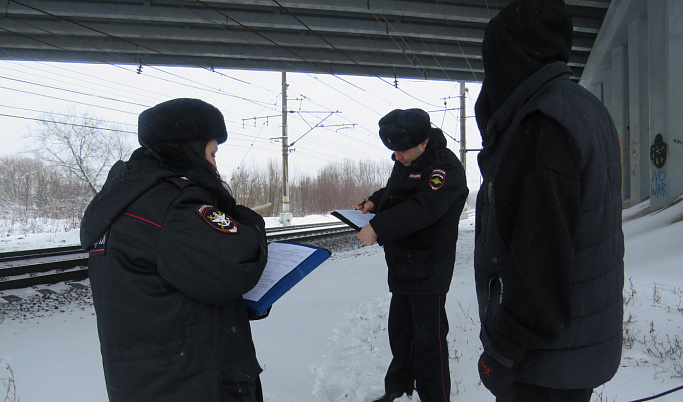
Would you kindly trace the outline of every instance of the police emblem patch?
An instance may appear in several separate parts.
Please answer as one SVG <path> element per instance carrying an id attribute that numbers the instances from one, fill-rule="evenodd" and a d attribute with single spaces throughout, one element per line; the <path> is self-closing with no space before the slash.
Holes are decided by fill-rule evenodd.
<path id="1" fill-rule="evenodd" d="M 211 226 L 217 230 L 227 233 L 237 233 L 238 229 L 235 221 L 226 214 L 211 205 L 206 204 L 201 206 L 197 209 L 197 213 Z"/>
<path id="2" fill-rule="evenodd" d="M 446 172 L 444 170 L 438 169 L 434 169 L 436 170 L 433 170 L 429 180 L 430 186 L 433 190 L 437 190 L 441 188 L 443 185 L 445 181 Z"/>

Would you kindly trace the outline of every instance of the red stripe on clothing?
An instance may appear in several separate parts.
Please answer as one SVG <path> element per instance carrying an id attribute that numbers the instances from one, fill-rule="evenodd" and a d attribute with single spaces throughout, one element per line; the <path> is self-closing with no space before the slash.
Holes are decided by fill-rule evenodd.
<path id="1" fill-rule="evenodd" d="M 132 217 L 149 223 L 160 228 L 163 226 L 138 216 L 123 212 L 122 215 L 124 215 Z"/>
<path id="2" fill-rule="evenodd" d="M 438 331 L 439 345 L 440 353 L 441 373 L 442 383 L 442 387 L 444 398 L 444 402 L 447 402 L 448 400 L 446 393 L 444 379 L 443 354 L 441 337 L 441 322 L 440 318 L 441 318 L 440 310 L 441 302 L 441 298 L 439 294 L 438 303 Z"/>

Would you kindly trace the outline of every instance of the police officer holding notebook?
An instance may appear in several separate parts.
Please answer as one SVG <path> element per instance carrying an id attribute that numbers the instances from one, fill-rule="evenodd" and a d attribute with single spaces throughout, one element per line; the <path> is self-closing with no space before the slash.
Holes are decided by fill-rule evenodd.
<path id="1" fill-rule="evenodd" d="M 423 402 L 450 401 L 450 380 L 447 343 L 448 324 L 445 308 L 445 301 L 454 269 L 459 218 L 468 194 L 464 170 L 458 158 L 446 146 L 446 140 L 441 130 L 431 126 L 429 115 L 421 109 L 396 109 L 379 120 L 379 135 L 386 147 L 393 151 L 394 168 L 386 186 L 354 205 L 355 210 L 377 213 L 356 237 L 367 246 L 377 242 L 383 246 L 388 269 L 388 282 L 392 297 L 389 314 L 388 332 L 393 358 L 385 378 L 385 394 L 375 402 L 389 402 L 405 394 L 411 395 L 415 389 Z"/>

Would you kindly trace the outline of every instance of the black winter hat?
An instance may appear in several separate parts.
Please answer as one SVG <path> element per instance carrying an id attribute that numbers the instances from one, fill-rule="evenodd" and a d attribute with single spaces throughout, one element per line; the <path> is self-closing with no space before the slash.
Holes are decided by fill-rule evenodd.
<path id="1" fill-rule="evenodd" d="M 382 141 L 387 148 L 394 151 L 403 151 L 415 147 L 424 141 L 429 137 L 431 130 L 430 118 L 428 113 L 421 109 L 413 108 L 404 110 L 400 109 L 396 109 L 386 115 L 379 120 L 379 134 Z"/>
<path id="2" fill-rule="evenodd" d="M 227 141 L 227 133 L 222 113 L 214 106 L 199 99 L 183 98 L 178 98 L 161 103 L 142 112 L 138 119 L 138 141 L 143 146 L 149 148 L 158 143 L 172 141 L 193 141 L 202 140 L 207 142 L 213 139 L 217 140 L 219 144 Z"/>

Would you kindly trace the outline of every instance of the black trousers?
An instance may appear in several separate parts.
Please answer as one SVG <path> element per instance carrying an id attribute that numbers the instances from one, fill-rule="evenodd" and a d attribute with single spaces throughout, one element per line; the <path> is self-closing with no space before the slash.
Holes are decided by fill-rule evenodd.
<path id="1" fill-rule="evenodd" d="M 520 402 L 589 402 L 593 391 L 592 389 L 579 389 L 565 390 L 545 388 L 534 385 L 517 382 L 513 382 L 512 386 L 513 402 Z"/>
<path id="2" fill-rule="evenodd" d="M 445 308 L 446 295 L 410 296 L 393 293 L 389 312 L 388 327 L 390 345 L 393 357 L 385 378 L 385 393 L 403 392 L 410 394 L 416 389 L 422 402 L 448 402 L 450 398 L 450 378 L 448 352 L 446 337 L 449 329 Z"/>

